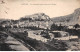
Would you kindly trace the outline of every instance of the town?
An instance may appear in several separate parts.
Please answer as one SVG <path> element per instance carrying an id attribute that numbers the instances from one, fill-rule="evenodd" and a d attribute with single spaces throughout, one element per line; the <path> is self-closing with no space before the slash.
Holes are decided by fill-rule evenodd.
<path id="1" fill-rule="evenodd" d="M 39 14 L 35 14 L 28 16 L 22 17 L 21 19 L 17 20 L 0 20 L 0 51 L 79 51 L 80 49 L 80 16 L 79 14 L 77 22 L 75 21 L 73 20 L 74 19 L 74 17 L 70 20 L 70 18 L 64 21 L 62 20 L 61 22 L 58 17 L 59 22 L 54 22 L 50 17 L 43 13 L 37 13 Z M 76 9 L 79 10 L 80 13 L 80 9 Z M 72 22 L 74 21 L 75 22 L 74 23 Z M 62 19 L 64 19 L 63 17 Z M 57 19 L 55 20 L 57 21 Z"/>

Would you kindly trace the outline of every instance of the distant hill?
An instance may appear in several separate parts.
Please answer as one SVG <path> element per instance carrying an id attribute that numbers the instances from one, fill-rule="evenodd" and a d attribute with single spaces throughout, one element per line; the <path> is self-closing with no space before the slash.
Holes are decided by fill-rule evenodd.
<path id="1" fill-rule="evenodd" d="M 39 26 L 45 28 L 48 26 L 50 29 L 50 26 L 54 23 L 58 24 L 59 26 L 59 24 L 66 25 L 74 25 L 78 23 L 80 19 L 79 15 L 80 17 L 80 8 L 77 9 L 71 14 L 64 16 L 57 17 L 55 18 L 51 18 L 47 15 L 43 13 L 38 13 L 30 15 L 20 18 L 19 22 L 20 20 L 19 24 L 22 26 L 37 26 L 38 27 Z"/>
<path id="2" fill-rule="evenodd" d="M 18 24 L 22 27 L 32 27 L 33 26 L 43 28 L 47 28 L 47 23 L 48 25 L 51 24 L 50 17 L 47 15 L 43 13 L 37 13 L 35 14 L 34 14 L 23 17 L 20 18 L 17 24 Z M 49 22 L 50 22 L 50 23 L 49 24 Z"/>
<path id="3" fill-rule="evenodd" d="M 22 17 L 22 18 L 19 19 L 22 21 L 27 20 L 40 21 L 49 20 L 51 18 L 49 16 L 43 13 L 38 13 L 34 14 Z"/>
<path id="4" fill-rule="evenodd" d="M 74 13 L 64 16 L 57 17 L 55 18 L 51 18 L 51 20 L 55 23 L 59 24 L 60 23 L 64 25 L 73 25 L 77 23 L 78 23 L 80 14 L 80 8 L 79 8 L 75 10 Z"/>

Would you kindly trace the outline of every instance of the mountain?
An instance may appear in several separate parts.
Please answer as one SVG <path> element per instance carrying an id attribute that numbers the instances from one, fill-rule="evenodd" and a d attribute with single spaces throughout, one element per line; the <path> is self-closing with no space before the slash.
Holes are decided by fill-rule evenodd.
<path id="1" fill-rule="evenodd" d="M 42 28 L 48 28 L 46 27 L 51 25 L 49 24 L 52 24 L 50 20 L 50 17 L 47 15 L 43 13 L 37 13 L 35 14 L 34 14 L 22 17 L 18 20 L 17 24 L 21 27 L 34 27 L 32 26 Z"/>
<path id="2" fill-rule="evenodd" d="M 49 16 L 43 13 L 37 13 L 35 14 L 29 15 L 21 18 L 20 20 L 22 21 L 27 20 L 40 21 L 49 20 L 51 18 Z"/>
<path id="3" fill-rule="evenodd" d="M 51 20 L 55 23 L 60 24 L 61 23 L 63 25 L 73 25 L 79 22 L 80 16 L 79 18 L 80 14 L 80 8 L 79 8 L 75 10 L 74 13 L 64 16 L 57 17 L 55 18 L 51 18 Z"/>
<path id="4" fill-rule="evenodd" d="M 78 23 L 80 18 L 79 15 L 80 17 L 80 8 L 77 9 L 71 14 L 64 16 L 57 17 L 55 18 L 51 18 L 47 15 L 43 13 L 38 13 L 26 16 L 22 17 L 18 20 L 17 24 L 19 24 L 19 26 L 24 27 L 31 27 L 35 26 L 36 27 L 45 28 L 49 27 L 50 28 L 53 23 L 55 23 L 59 25 L 60 24 L 69 26 L 70 25 L 74 25 Z"/>

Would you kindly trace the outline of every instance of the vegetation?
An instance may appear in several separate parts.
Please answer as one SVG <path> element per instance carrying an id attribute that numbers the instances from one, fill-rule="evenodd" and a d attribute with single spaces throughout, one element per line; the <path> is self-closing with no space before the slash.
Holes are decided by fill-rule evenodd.
<path id="1" fill-rule="evenodd" d="M 0 31 L 4 31 L 6 29 L 0 25 Z"/>
<path id="2" fill-rule="evenodd" d="M 61 26 L 61 23 L 59 26 L 53 23 L 54 24 L 52 24 L 50 29 L 53 30 L 60 30 L 60 31 L 64 29 L 64 26 Z"/>
<path id="3" fill-rule="evenodd" d="M 51 41 L 46 42 L 51 46 L 56 47 L 54 48 L 58 51 L 62 50 L 60 51 L 64 50 L 63 51 L 68 49 L 69 45 L 64 41 L 60 40 L 56 40 L 54 39 Z"/>
<path id="4" fill-rule="evenodd" d="M 79 24 L 75 24 L 74 27 L 75 28 L 79 28 L 80 26 Z"/>
<path id="5" fill-rule="evenodd" d="M 8 44 L 6 43 L 5 42 L 8 36 L 6 33 L 2 32 L 0 32 L 0 51 L 11 51 L 11 50 Z"/>

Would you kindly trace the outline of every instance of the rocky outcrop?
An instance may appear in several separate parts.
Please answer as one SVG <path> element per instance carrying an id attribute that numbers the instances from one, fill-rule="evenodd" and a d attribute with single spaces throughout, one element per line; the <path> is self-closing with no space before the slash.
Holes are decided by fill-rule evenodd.
<path id="1" fill-rule="evenodd" d="M 46 20 L 50 20 L 49 16 L 43 13 L 35 13 L 37 14 L 30 15 L 23 17 L 20 19 L 21 21 L 25 20 L 29 20 L 40 21 Z"/>

